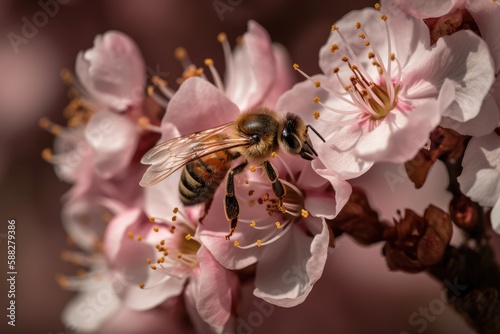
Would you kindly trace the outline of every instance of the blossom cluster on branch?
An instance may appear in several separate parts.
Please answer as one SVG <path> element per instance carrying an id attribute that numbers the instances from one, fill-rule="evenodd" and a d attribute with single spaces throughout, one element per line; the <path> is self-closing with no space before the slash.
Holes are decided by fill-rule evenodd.
<path id="1" fill-rule="evenodd" d="M 75 276 L 58 275 L 62 287 L 78 292 L 61 315 L 65 324 L 84 332 L 118 330 L 145 333 L 170 332 L 235 333 L 242 284 L 254 284 L 254 295 L 273 305 L 291 308 L 303 302 L 321 277 L 329 253 L 335 246 L 335 240 L 345 234 L 364 245 L 383 243 L 383 252 L 389 269 L 413 273 L 427 271 L 434 273 L 449 257 L 454 226 L 462 231 L 465 240 L 474 239 L 478 244 L 488 239 L 489 227 L 500 234 L 500 92 L 495 88 L 500 87 L 500 6 L 492 0 L 454 0 L 430 1 L 388 0 L 369 8 L 350 12 L 332 26 L 330 35 L 319 53 L 320 74 L 307 73 L 315 64 L 293 64 L 285 48 L 273 42 L 264 27 L 250 20 L 247 31 L 233 49 L 225 34 L 218 35 L 225 57 L 225 74 L 219 73 L 212 59 L 206 59 L 202 68 L 191 62 L 186 49 L 178 48 L 175 55 L 185 69 L 176 89 L 158 75 L 148 76 L 139 46 L 126 35 L 113 30 L 96 37 L 93 47 L 77 55 L 75 73 L 62 71 L 71 100 L 64 112 L 68 125 L 62 126 L 41 118 L 40 126 L 55 135 L 54 147 L 41 152 L 44 159 L 53 164 L 58 177 L 73 185 L 63 199 L 62 220 L 71 250 L 64 251 L 63 258 L 79 267 Z M 238 206 L 238 225 L 229 239 L 227 206 L 229 186 L 225 179 L 204 204 L 186 205 L 179 190 L 187 181 L 201 186 L 206 182 L 180 167 L 159 183 L 144 187 L 144 173 L 160 173 L 154 163 L 163 159 L 158 152 L 149 168 L 140 161 L 156 145 L 177 138 L 196 141 L 198 133 L 232 123 L 256 110 L 275 110 L 280 121 L 292 112 L 309 126 L 308 142 L 314 157 L 275 151 L 268 158 L 284 190 L 281 196 L 264 162 L 237 155 L 246 148 L 224 146 L 224 152 L 249 165 L 234 177 L 234 196 Z M 87 301 L 105 296 L 107 304 L 99 312 L 85 307 Z M 289 129 L 285 127 L 272 140 L 281 141 Z M 295 84 L 295 69 L 305 79 Z M 235 140 L 232 134 L 211 141 Z M 208 176 L 215 171 L 199 162 Z M 201 157 L 193 150 L 192 162 Z M 175 151 L 168 153 L 169 159 L 176 159 Z"/>

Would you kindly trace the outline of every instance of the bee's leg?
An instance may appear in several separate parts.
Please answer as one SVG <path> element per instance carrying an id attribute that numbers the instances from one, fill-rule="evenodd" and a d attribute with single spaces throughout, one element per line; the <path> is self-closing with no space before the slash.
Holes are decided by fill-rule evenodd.
<path id="1" fill-rule="evenodd" d="M 272 184 L 272 188 L 275 195 L 278 199 L 279 203 L 279 208 L 281 208 L 283 204 L 283 197 L 285 196 L 286 192 L 286 191 L 282 183 L 278 178 L 276 171 L 273 166 L 270 162 L 266 160 L 262 164 L 263 167 L 265 172 Z"/>
<path id="2" fill-rule="evenodd" d="M 225 198 L 224 203 L 225 212 L 227 220 L 230 221 L 230 229 L 229 234 L 225 237 L 228 241 L 232 235 L 235 231 L 237 226 L 239 211 L 239 205 L 235 195 L 234 184 L 234 176 L 244 170 L 248 163 L 249 162 L 245 161 L 244 162 L 230 170 L 227 175 L 226 194 Z"/>

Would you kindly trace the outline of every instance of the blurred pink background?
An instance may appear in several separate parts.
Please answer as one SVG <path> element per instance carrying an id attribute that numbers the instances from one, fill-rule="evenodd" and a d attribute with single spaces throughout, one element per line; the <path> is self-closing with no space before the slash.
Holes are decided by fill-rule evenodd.
<path id="1" fill-rule="evenodd" d="M 1 237 L 0 284 L 0 333 L 67 333 L 60 320 L 60 312 L 73 294 L 59 288 L 55 279 L 56 273 L 74 274 L 73 266 L 61 262 L 59 254 L 67 246 L 60 219 L 61 197 L 70 187 L 57 179 L 51 166 L 42 160 L 40 154 L 43 149 L 52 146 L 53 136 L 38 128 L 38 119 L 44 115 L 57 123 L 63 123 L 62 111 L 68 101 L 66 94 L 67 89 L 59 78 L 59 70 L 65 67 L 73 69 L 77 52 L 92 47 L 94 36 L 111 29 L 123 31 L 136 40 L 150 69 L 162 72 L 171 83 L 181 74 L 182 68 L 172 54 L 177 46 L 186 47 L 194 63 L 201 64 L 206 57 L 212 57 L 220 71 L 223 67 L 222 49 L 216 39 L 218 32 L 225 31 L 232 42 L 246 31 L 247 20 L 254 19 L 268 30 L 273 40 L 287 46 L 293 61 L 310 74 L 319 72 L 317 61 L 319 48 L 325 43 L 332 24 L 348 11 L 373 5 L 369 0 L 333 1 L 267 0 L 219 0 L 225 4 L 238 4 L 220 18 L 212 0 L 197 1 L 155 0 L 140 1 L 124 0 L 72 0 L 58 8 L 58 12 L 15 52 L 7 36 L 12 32 L 21 35 L 24 17 L 30 21 L 42 8 L 37 1 L 1 0 L 0 5 L 0 189 L 1 233 L 6 233 L 7 219 L 16 219 L 17 280 L 16 295 L 17 316 L 15 329 L 7 325 L 5 314 L 7 305 L 6 264 L 6 241 Z M 424 274 L 413 275 L 388 272 L 379 247 L 363 248 L 343 237 L 332 252 L 324 275 L 304 304 L 293 309 L 274 309 L 252 333 L 369 333 L 416 333 L 418 328 L 410 325 L 407 318 L 421 307 L 427 307 L 432 300 L 440 297 L 441 287 Z M 426 333 L 470 333 L 466 325 L 448 309 L 429 324 Z M 242 309 L 244 321 L 256 310 L 251 286 L 246 286 Z"/>

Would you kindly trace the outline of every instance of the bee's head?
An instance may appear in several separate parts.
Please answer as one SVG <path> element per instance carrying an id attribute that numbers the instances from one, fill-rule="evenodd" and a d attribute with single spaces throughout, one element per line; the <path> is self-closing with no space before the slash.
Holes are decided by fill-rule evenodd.
<path id="1" fill-rule="evenodd" d="M 288 112 L 287 114 L 279 134 L 279 144 L 281 149 L 290 154 L 299 155 L 304 159 L 309 160 L 313 160 L 317 153 L 314 149 L 307 132 L 309 126 L 305 124 L 303 120 L 298 116 Z M 322 139 L 323 139 L 315 130 L 314 132 Z"/>

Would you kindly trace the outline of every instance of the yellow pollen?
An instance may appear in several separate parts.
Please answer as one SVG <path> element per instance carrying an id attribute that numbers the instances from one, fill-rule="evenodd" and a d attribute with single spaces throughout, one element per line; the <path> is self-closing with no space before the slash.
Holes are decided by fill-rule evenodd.
<path id="1" fill-rule="evenodd" d="M 248 193 L 248 196 L 252 196 L 254 194 L 254 190 L 250 190 Z"/>
<path id="2" fill-rule="evenodd" d="M 154 93 L 154 87 L 150 85 L 147 87 L 147 94 L 148 96 L 152 96 Z"/>
<path id="3" fill-rule="evenodd" d="M 272 152 L 271 155 L 272 158 L 275 158 L 279 155 L 275 152 Z"/>
<path id="4" fill-rule="evenodd" d="M 262 242 L 260 239 L 256 241 L 257 246 L 260 247 L 261 247 L 262 243 Z"/>
<path id="5" fill-rule="evenodd" d="M 158 227 L 154 227 L 153 230 L 155 232 L 159 232 L 159 228 Z"/>
<path id="6" fill-rule="evenodd" d="M 299 69 L 299 65 L 295 63 L 294 65 L 293 63 L 293 66 L 294 70 L 298 70 Z"/>
<path id="7" fill-rule="evenodd" d="M 152 265 L 149 267 L 153 270 L 156 270 L 157 266 L 156 268 L 156 265 Z"/>
<path id="8" fill-rule="evenodd" d="M 391 60 L 394 61 L 395 59 L 396 58 L 394 53 L 392 53 L 391 56 Z"/>
<path id="9" fill-rule="evenodd" d="M 333 70 L 334 75 L 335 74 L 339 72 L 339 67 L 334 67 Z"/>
<path id="10" fill-rule="evenodd" d="M 339 27 L 335 25 L 332 25 L 331 29 L 332 31 L 336 31 L 339 30 Z"/>
<path id="11" fill-rule="evenodd" d="M 344 62 L 348 62 L 348 57 L 346 56 L 344 56 L 340 59 Z"/>
<path id="12" fill-rule="evenodd" d="M 190 241 L 192 237 L 191 234 L 187 234 L 185 237 L 185 239 L 189 241 L 189 239 Z"/>
<path id="13" fill-rule="evenodd" d="M 238 247 L 240 243 L 238 242 L 240 241 L 235 240 L 233 244 L 235 246 L 233 247 Z"/>
<path id="14" fill-rule="evenodd" d="M 334 53 L 335 51 L 339 50 L 339 48 L 337 44 L 332 44 L 330 48 L 330 52 Z"/>
<path id="15" fill-rule="evenodd" d="M 205 65 L 208 66 L 213 66 L 214 64 L 214 63 L 213 59 L 209 58 L 208 58 L 204 60 Z"/>
<path id="16" fill-rule="evenodd" d="M 362 28 L 361 27 L 361 23 L 359 21 L 355 23 L 355 27 L 358 29 Z"/>
<path id="17" fill-rule="evenodd" d="M 319 103 L 320 102 L 320 98 L 318 97 L 314 97 L 313 99 L 314 103 Z"/>
<path id="18" fill-rule="evenodd" d="M 176 59 L 181 60 L 185 59 L 187 56 L 187 52 L 185 48 L 181 47 L 177 47 L 174 52 L 174 55 Z"/>
<path id="19" fill-rule="evenodd" d="M 147 258 L 146 262 L 149 264 L 151 264 L 152 261 L 151 258 Z"/>
<path id="20" fill-rule="evenodd" d="M 319 119 L 320 115 L 321 114 L 317 111 L 315 111 L 313 115 L 314 115 L 314 117 L 316 120 Z"/>
<path id="21" fill-rule="evenodd" d="M 364 43 L 365 46 L 369 46 L 370 45 L 370 41 L 368 40 L 367 39 Z"/>
<path id="22" fill-rule="evenodd" d="M 177 216 L 175 214 L 174 217 L 173 215 L 171 219 L 173 223 L 174 222 L 177 220 Z"/>
<path id="23" fill-rule="evenodd" d="M 41 155 L 43 159 L 47 162 L 50 162 L 52 158 L 53 154 L 51 149 L 50 148 L 46 148 L 42 151 Z"/>
<path id="24" fill-rule="evenodd" d="M 277 229 L 280 229 L 281 228 L 281 224 L 278 220 L 275 224 Z"/>
<path id="25" fill-rule="evenodd" d="M 178 253 L 177 256 L 178 259 L 181 259 L 182 258 L 182 254 L 180 253 Z"/>
<path id="26" fill-rule="evenodd" d="M 177 214 L 178 210 L 179 211 L 178 207 L 174 207 L 173 212 L 175 214 Z"/>
<path id="27" fill-rule="evenodd" d="M 144 289 L 145 285 L 146 284 L 142 283 L 140 285 L 139 283 L 139 287 L 142 289 Z"/>
<path id="28" fill-rule="evenodd" d="M 315 81 L 315 84 L 316 88 L 319 88 L 321 85 L 319 81 Z"/>
<path id="29" fill-rule="evenodd" d="M 249 169 L 251 172 L 255 172 L 256 169 L 255 166 L 251 165 L 249 168 Z"/>
<path id="30" fill-rule="evenodd" d="M 362 39 L 365 39 L 366 37 L 366 35 L 362 33 L 358 34 L 358 37 Z"/>
<path id="31" fill-rule="evenodd" d="M 167 82 L 159 77 L 160 76 L 154 75 L 151 80 L 153 84 L 161 87 L 165 87 L 167 86 Z"/>
<path id="32" fill-rule="evenodd" d="M 302 209 L 301 212 L 301 216 L 305 218 L 307 218 L 309 216 L 309 212 L 305 209 Z"/>
<path id="33" fill-rule="evenodd" d="M 170 227 L 170 232 L 173 233 L 175 232 L 175 226 L 171 226 L 173 227 Z"/>
<path id="34" fill-rule="evenodd" d="M 219 33 L 217 37 L 218 42 L 222 43 L 227 41 L 227 36 L 226 34 L 222 32 L 223 33 Z"/>
<path id="35" fill-rule="evenodd" d="M 137 236 L 137 241 L 142 241 L 142 236 L 140 235 Z"/>
<path id="36" fill-rule="evenodd" d="M 141 117 L 137 120 L 137 124 L 141 126 L 145 126 L 150 125 L 150 122 L 148 118 L 144 116 L 142 117 Z"/>
<path id="37" fill-rule="evenodd" d="M 134 236 L 133 232 L 129 231 L 128 232 L 127 234 L 130 239 L 132 239 Z"/>
<path id="38" fill-rule="evenodd" d="M 385 21 L 387 20 L 387 16 L 384 14 L 382 14 L 380 18 Z"/>
<path id="39" fill-rule="evenodd" d="M 255 227 L 256 226 L 256 222 L 255 221 L 251 221 L 251 223 L 249 224 L 251 227 Z"/>
<path id="40" fill-rule="evenodd" d="M 380 10 L 381 6 L 379 3 L 375 3 L 374 7 L 376 10 Z"/>

